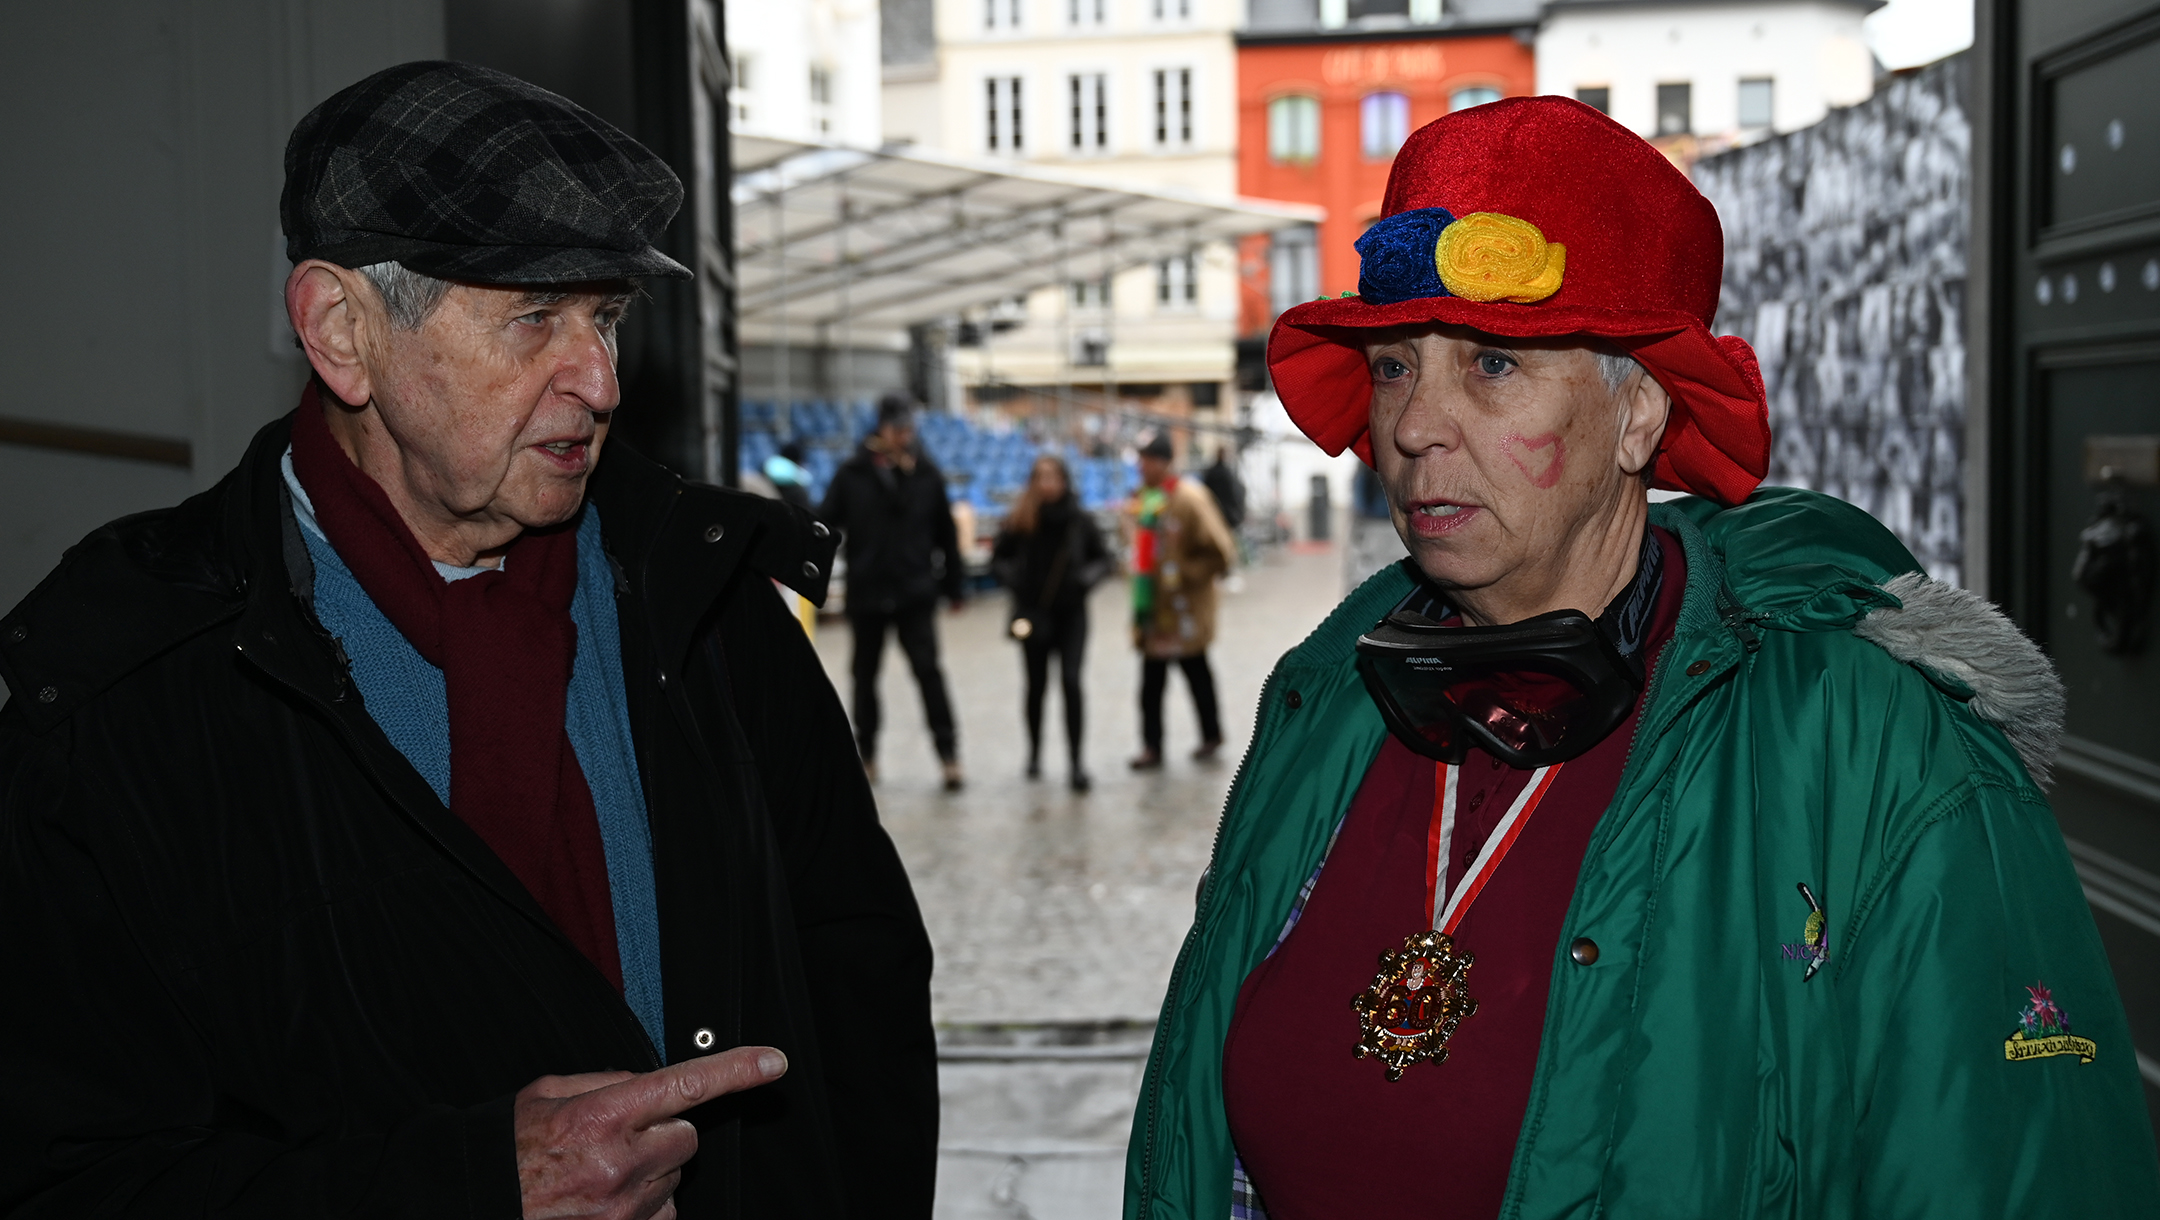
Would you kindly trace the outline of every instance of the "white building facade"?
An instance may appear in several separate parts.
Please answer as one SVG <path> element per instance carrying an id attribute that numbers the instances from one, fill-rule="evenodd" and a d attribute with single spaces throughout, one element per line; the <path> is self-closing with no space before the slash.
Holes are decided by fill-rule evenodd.
<path id="1" fill-rule="evenodd" d="M 1675 3 L 1670 0 L 1551 0 L 1536 41 L 1538 91 L 1586 100 L 1645 137 L 1664 141 L 1692 136 L 1713 146 L 1740 143 L 1813 125 L 1834 108 L 1855 105 L 1872 97 L 1879 69 L 1863 37 L 1862 20 L 1884 0 L 1759 0 L 1755 2 Z"/>
<path id="2" fill-rule="evenodd" d="M 1242 0 L 885 0 L 884 138 L 960 156 L 996 158 L 1103 178 L 1121 185 L 1179 190 L 1227 200 L 1236 190 L 1236 67 L 1232 33 L 1242 15 Z M 963 386 L 1019 387 L 1057 401 L 1113 399 L 1145 412 L 1209 414 L 1227 409 L 1232 389 L 1238 284 L 1233 252 L 1226 243 L 1196 244 L 1187 254 L 1119 272 L 1104 283 L 1105 254 L 1083 220 L 1073 225 L 1070 281 L 970 319 L 955 357 Z M 920 38 L 921 21 L 929 21 L 932 39 Z"/>
<path id="3" fill-rule="evenodd" d="M 880 8 L 878 0 L 771 0 L 760 4 L 729 4 L 726 9 L 727 41 L 735 76 L 729 92 L 731 129 L 739 133 L 874 149 L 882 138 L 880 73 Z"/>

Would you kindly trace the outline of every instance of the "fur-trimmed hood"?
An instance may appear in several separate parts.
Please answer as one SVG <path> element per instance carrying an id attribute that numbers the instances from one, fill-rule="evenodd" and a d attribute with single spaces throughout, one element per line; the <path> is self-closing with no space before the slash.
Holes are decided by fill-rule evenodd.
<path id="1" fill-rule="evenodd" d="M 1724 561 L 1726 582 L 1754 625 L 1771 630 L 1848 630 L 1925 673 L 1931 681 L 2006 734 L 2035 783 L 2046 788 L 2064 727 L 2065 689 L 2045 653 L 1997 608 L 1973 592 L 1930 578 L 1890 531 L 1859 508 L 1819 493 L 1789 488 L 1761 488 L 1743 505 L 1728 509 L 1693 497 L 1669 505 L 1694 520 Z"/>

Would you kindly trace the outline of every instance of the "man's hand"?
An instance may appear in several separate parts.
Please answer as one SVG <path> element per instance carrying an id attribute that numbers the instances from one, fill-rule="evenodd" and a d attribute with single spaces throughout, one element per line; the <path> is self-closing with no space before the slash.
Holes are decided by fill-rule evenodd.
<path id="1" fill-rule="evenodd" d="M 541 1077 L 519 1092 L 515 1100 L 514 1129 L 524 1219 L 589 1218 L 593 1220 L 673 1220 L 677 1213 L 672 1197 L 684 1165 L 698 1150 L 696 1128 L 676 1115 L 715 1097 L 769 1083 L 787 1071 L 786 1056 L 771 1047 L 740 1047 L 727 1052 L 685 1061 L 642 1075 L 620 1072 Z"/>

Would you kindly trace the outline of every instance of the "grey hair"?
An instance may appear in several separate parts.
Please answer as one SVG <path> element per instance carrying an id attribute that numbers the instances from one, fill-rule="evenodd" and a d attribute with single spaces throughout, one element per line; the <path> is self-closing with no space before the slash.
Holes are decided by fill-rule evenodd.
<path id="1" fill-rule="evenodd" d="M 1616 395 L 1624 389 L 1635 375 L 1646 370 L 1627 352 L 1616 347 L 1593 349 L 1592 353 L 1598 365 L 1602 378 L 1610 391 Z"/>
<path id="2" fill-rule="evenodd" d="M 382 298 L 394 328 L 409 331 L 418 329 L 441 303 L 451 286 L 450 282 L 416 272 L 395 261 L 385 261 L 356 268 L 376 289 Z"/>

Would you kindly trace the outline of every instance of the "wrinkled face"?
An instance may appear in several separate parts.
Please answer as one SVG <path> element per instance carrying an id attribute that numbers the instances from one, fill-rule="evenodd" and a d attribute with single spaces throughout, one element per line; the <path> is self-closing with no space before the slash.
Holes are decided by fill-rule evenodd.
<path id="1" fill-rule="evenodd" d="M 913 445 L 915 438 L 915 431 L 911 425 L 898 422 L 889 422 L 880 425 L 877 429 L 877 434 L 889 453 L 902 453 Z"/>
<path id="2" fill-rule="evenodd" d="M 1139 468 L 1144 485 L 1151 487 L 1161 486 L 1170 473 L 1171 465 L 1168 460 L 1152 455 L 1143 454 L 1139 458 Z"/>
<path id="3" fill-rule="evenodd" d="M 1037 459 L 1031 474 L 1031 479 L 1041 500 L 1047 502 L 1063 499 L 1068 489 L 1068 483 L 1060 463 L 1048 458 Z"/>
<path id="4" fill-rule="evenodd" d="M 540 290 L 454 284 L 433 313 L 416 329 L 369 328 L 362 353 L 380 420 L 397 445 L 403 482 L 414 499 L 434 504 L 452 518 L 537 528 L 560 523 L 576 512 L 620 396 L 615 370 L 617 328 L 632 295 L 627 284 L 613 283 Z"/>
<path id="5" fill-rule="evenodd" d="M 1366 348 L 1373 389 L 1369 416 L 1374 464 L 1388 498 L 1394 523 L 1422 572 L 1443 587 L 1481 590 L 1506 583 L 1549 583 L 1586 535 L 1610 519 L 1624 494 L 1642 495 L 1621 454 L 1624 401 L 1605 381 L 1592 350 L 1577 342 L 1499 338 L 1458 326 L 1384 336 Z"/>

